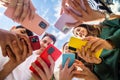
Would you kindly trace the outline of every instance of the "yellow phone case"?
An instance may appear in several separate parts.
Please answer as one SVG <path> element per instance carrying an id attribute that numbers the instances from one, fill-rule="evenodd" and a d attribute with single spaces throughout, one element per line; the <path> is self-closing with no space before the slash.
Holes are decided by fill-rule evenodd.
<path id="1" fill-rule="evenodd" d="M 80 39 L 75 37 L 71 37 L 69 41 L 69 45 L 68 43 L 70 49 L 74 50 L 79 49 L 83 48 L 81 47 L 85 45 L 86 45 L 87 41 L 83 41 Z M 101 54 L 103 49 L 101 49 L 95 53 L 95 55 L 98 59 Z"/>

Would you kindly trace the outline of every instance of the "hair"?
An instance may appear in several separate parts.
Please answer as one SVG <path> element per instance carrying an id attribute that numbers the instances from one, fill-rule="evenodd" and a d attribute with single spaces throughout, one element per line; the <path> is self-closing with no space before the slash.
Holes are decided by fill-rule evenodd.
<path id="1" fill-rule="evenodd" d="M 99 36 L 101 32 L 101 27 L 97 25 L 93 25 L 85 24 L 81 24 L 78 26 L 73 28 L 73 33 L 74 35 L 74 31 L 77 27 L 81 27 L 86 28 L 87 32 L 88 30 L 88 35 L 86 36 Z"/>
<path id="2" fill-rule="evenodd" d="M 21 28 L 25 28 L 26 30 L 27 35 L 29 36 L 33 36 L 33 32 L 27 29 L 21 25 L 17 26 L 16 25 L 16 29 Z"/>
<path id="3" fill-rule="evenodd" d="M 45 33 L 42 38 L 42 39 L 47 36 L 51 38 L 53 40 L 53 44 L 55 44 L 56 40 L 56 38 L 53 34 L 47 33 Z"/>
<path id="4" fill-rule="evenodd" d="M 66 45 L 67 43 L 68 45 L 68 42 L 65 42 L 63 45 L 62 50 L 64 53 L 64 49 Z"/>

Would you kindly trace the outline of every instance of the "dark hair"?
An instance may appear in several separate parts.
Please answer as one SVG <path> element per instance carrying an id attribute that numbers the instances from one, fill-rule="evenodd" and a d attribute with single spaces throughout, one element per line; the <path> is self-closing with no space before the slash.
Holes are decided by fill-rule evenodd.
<path id="1" fill-rule="evenodd" d="M 42 39 L 47 36 L 51 38 L 53 40 L 53 44 L 55 44 L 56 40 L 56 38 L 53 34 L 47 33 L 45 33 L 42 38 Z"/>
<path id="2" fill-rule="evenodd" d="M 17 26 L 16 25 L 16 29 L 21 28 L 25 28 L 26 30 L 27 35 L 29 36 L 33 36 L 33 32 L 27 29 L 21 25 Z"/>
<path id="3" fill-rule="evenodd" d="M 70 42 L 66 42 L 63 44 L 62 51 L 64 51 L 64 49 L 67 43 L 68 44 Z"/>
<path id="4" fill-rule="evenodd" d="M 86 28 L 88 32 L 88 35 L 86 36 L 99 36 L 101 32 L 101 27 L 97 25 L 93 25 L 85 24 L 81 24 L 78 26 L 73 28 L 73 35 L 74 33 L 75 28 L 80 27 Z"/>

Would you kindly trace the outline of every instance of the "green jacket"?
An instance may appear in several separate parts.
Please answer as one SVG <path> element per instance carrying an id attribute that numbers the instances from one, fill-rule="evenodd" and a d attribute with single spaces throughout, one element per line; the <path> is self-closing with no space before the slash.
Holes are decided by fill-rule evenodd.
<path id="1" fill-rule="evenodd" d="M 104 21 L 102 24 L 107 27 L 103 27 L 102 30 L 100 37 L 100 38 L 104 39 L 108 39 L 112 41 L 112 42 L 115 46 L 116 47 L 112 50 L 106 50 L 104 49 L 100 57 L 102 58 L 102 62 L 100 64 L 94 65 L 94 71 L 99 78 L 101 80 L 119 80 L 120 75 L 119 77 L 118 74 L 118 62 L 120 58 L 120 19 L 113 19 L 115 20 Z"/>

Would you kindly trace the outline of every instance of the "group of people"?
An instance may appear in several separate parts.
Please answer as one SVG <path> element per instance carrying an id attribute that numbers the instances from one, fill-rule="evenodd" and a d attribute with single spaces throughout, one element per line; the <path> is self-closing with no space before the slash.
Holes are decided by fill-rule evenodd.
<path id="1" fill-rule="evenodd" d="M 106 14 L 107 10 L 105 13 L 98 11 L 94 10 L 89 6 L 88 1 L 89 0 L 62 0 L 62 2 L 61 15 L 63 12 L 68 13 L 66 14 L 71 15 L 76 19 L 76 23 L 66 23 L 66 25 L 70 27 L 74 27 L 73 29 L 73 33 L 75 37 L 82 38 L 82 39 L 87 41 L 87 45 L 83 46 L 81 50 L 77 50 L 75 53 L 68 48 L 67 43 L 63 46 L 63 53 L 69 52 L 77 55 L 77 57 L 75 61 L 71 67 L 67 67 L 70 61 L 69 57 L 67 60 L 64 67 L 63 68 L 60 64 L 59 75 L 59 80 L 74 80 L 74 77 L 78 80 L 82 79 L 87 80 L 119 80 L 120 73 L 119 72 L 120 46 L 120 42 L 119 44 L 120 38 L 120 20 L 119 22 L 120 15 L 110 14 L 109 13 L 109 17 L 106 17 Z M 0 56 L 0 80 L 55 80 L 55 76 L 54 71 L 55 63 L 51 56 L 47 56 L 51 64 L 49 68 L 47 65 L 39 56 L 49 44 L 55 44 L 56 40 L 55 36 L 49 33 L 45 33 L 43 37 L 41 38 L 40 43 L 41 48 L 33 52 L 30 44 L 29 37 L 29 36 L 33 36 L 33 32 L 30 31 L 20 25 L 21 26 L 13 26 L 10 31 L 5 31 L 7 30 L 0 29 L 0 43 L 1 49 Z M 16 20 L 19 22 L 23 21 L 25 17 L 29 15 L 30 19 L 34 18 L 35 9 L 32 4 L 30 0 L 0 0 L 0 1 L 4 3 L 4 6 L 9 7 L 14 7 L 15 9 L 14 15 L 14 20 Z M 104 49 L 103 50 L 99 58 L 95 58 L 95 52 L 101 49 L 102 49 Z M 66 3 L 81 14 L 82 15 L 78 15 L 71 10 L 68 9 Z M 89 24 L 86 23 L 90 21 L 97 21 L 101 22 L 97 25 Z M 43 69 L 39 68 L 34 62 L 36 58 L 43 68 Z M 38 74 L 32 73 L 29 69 L 30 65 L 31 66 L 36 70 Z M 83 70 L 77 70 L 79 66 Z M 84 3 L 84 6 L 80 6 L 83 5 Z"/>

